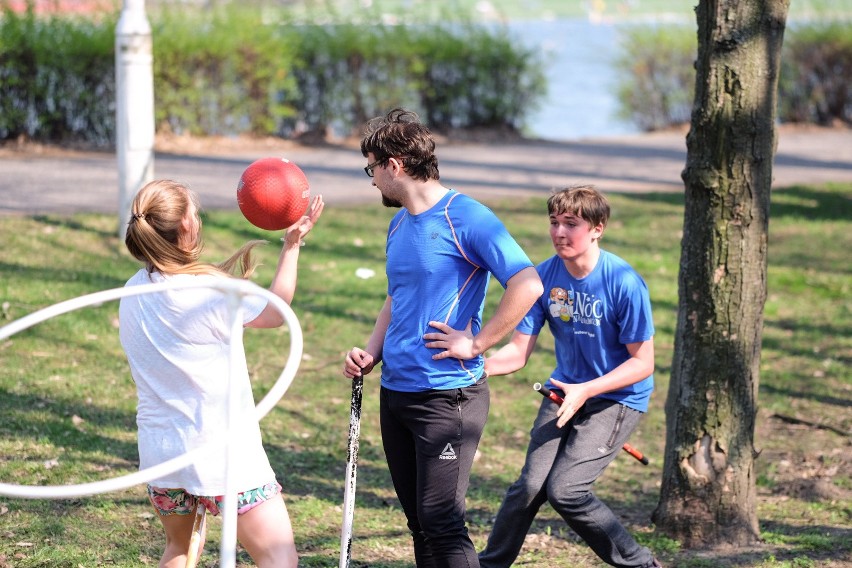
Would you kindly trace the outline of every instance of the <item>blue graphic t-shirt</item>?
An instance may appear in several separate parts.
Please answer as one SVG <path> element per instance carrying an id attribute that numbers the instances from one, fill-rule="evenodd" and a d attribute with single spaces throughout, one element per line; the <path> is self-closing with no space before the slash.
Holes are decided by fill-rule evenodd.
<path id="1" fill-rule="evenodd" d="M 643 279 L 630 265 L 614 254 L 601 250 L 600 258 L 592 273 L 581 279 L 575 279 L 567 270 L 562 259 L 555 255 L 536 267 L 544 286 L 544 293 L 534 305 L 516 329 L 524 334 L 538 335 L 546 320 L 555 340 L 556 367 L 551 376 L 566 383 L 582 383 L 600 377 L 618 366 L 630 357 L 625 344 L 648 340 L 655 335 L 648 289 Z M 599 397 L 618 401 L 627 406 L 643 412 L 647 411 L 649 397 L 653 389 L 653 374 L 645 379 L 623 389 L 603 394 Z"/>
<path id="2" fill-rule="evenodd" d="M 533 264 L 492 211 L 468 196 L 450 190 L 434 207 L 415 216 L 402 209 L 390 223 L 386 247 L 387 259 L 388 294 L 391 298 L 391 316 L 382 351 L 382 386 L 395 391 L 411 392 L 459 388 L 471 385 L 482 375 L 484 360 L 482 355 L 468 361 L 451 358 L 437 360 L 431 358 L 441 350 L 426 348 L 423 334 L 437 330 L 428 326 L 429 321 L 443 322 L 455 329 L 465 329 L 469 322 L 474 336 L 481 330 L 485 295 L 491 273 L 505 287 L 510 277 Z"/>

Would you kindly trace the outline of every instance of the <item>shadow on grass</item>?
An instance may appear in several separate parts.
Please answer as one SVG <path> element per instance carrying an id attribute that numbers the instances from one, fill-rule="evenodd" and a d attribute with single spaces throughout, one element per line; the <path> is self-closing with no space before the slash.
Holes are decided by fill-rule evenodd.
<path id="1" fill-rule="evenodd" d="M 95 228 L 75 218 L 46 215 L 33 215 L 32 219 L 44 225 L 60 228 L 65 228 L 73 231 L 82 232 L 87 232 L 106 239 L 114 239 L 117 233 L 113 230 L 108 231 Z"/>
<path id="2" fill-rule="evenodd" d="M 285 494 L 302 497 L 311 497 L 333 504 L 343 504 L 346 479 L 346 454 L 340 451 L 328 450 L 294 449 L 272 444 L 264 444 L 272 466 L 284 488 Z M 357 508 L 386 509 L 390 507 L 399 510 L 400 506 L 392 490 L 392 483 L 380 448 L 376 447 L 368 440 L 361 439 L 357 472 Z"/>
<path id="3" fill-rule="evenodd" d="M 810 221 L 848 221 L 852 216 L 852 196 L 832 189 L 833 184 L 828 184 L 824 190 L 808 186 L 797 185 L 783 188 L 773 188 L 770 205 L 770 219 L 787 217 L 806 219 Z M 683 207 L 685 203 L 685 197 L 684 193 L 650 192 L 648 193 L 629 193 L 619 194 L 621 198 L 648 203 L 658 203 L 673 206 Z"/>
<path id="4" fill-rule="evenodd" d="M 764 522 L 760 524 L 762 538 L 771 540 L 753 547 L 732 548 L 723 546 L 714 548 L 683 550 L 671 555 L 663 554 L 660 557 L 664 565 L 688 567 L 721 567 L 728 568 L 766 566 L 816 566 L 815 562 L 831 562 L 830 566 L 846 566 L 852 550 L 852 529 L 825 525 L 813 525 L 805 528 L 784 523 Z"/>
<path id="5" fill-rule="evenodd" d="M 842 193 L 838 191 L 823 190 L 797 185 L 773 190 L 770 208 L 770 218 L 777 218 L 785 217 L 806 219 L 810 221 L 849 221 L 852 216 L 852 195 Z M 831 188 L 832 183 L 826 187 Z"/>
<path id="6" fill-rule="evenodd" d="M 96 404 L 87 404 L 58 397 L 45 398 L 41 396 L 15 393 L 5 389 L 0 389 L 0 413 L 3 417 L 0 427 L 0 431 L 7 440 L 14 438 L 32 438 L 48 444 L 55 453 L 63 453 L 62 461 L 71 464 L 93 463 L 97 466 L 107 467 L 115 464 L 94 459 L 91 452 L 101 452 L 135 464 L 138 460 L 136 443 L 110 437 L 102 434 L 104 428 L 119 431 L 135 430 L 135 414 Z M 80 425 L 75 427 L 74 417 L 82 418 Z M 81 452 L 79 456 L 75 456 L 73 451 Z"/>
<path id="7" fill-rule="evenodd" d="M 833 336 L 848 337 L 852 334 L 852 327 L 840 324 L 836 325 L 811 325 L 804 323 L 802 319 L 774 319 L 766 323 L 766 328 L 770 329 L 774 328 L 783 331 L 794 332 L 801 335 L 808 335 L 814 337 L 829 337 Z M 767 337 L 764 333 L 763 342 L 764 347 L 778 350 L 793 356 L 808 358 L 821 359 L 820 353 L 815 351 L 811 348 L 792 349 L 789 341 Z M 852 362 L 847 358 L 840 356 L 841 361 L 846 358 L 846 362 Z"/>
<path id="8" fill-rule="evenodd" d="M 88 270 L 83 267 L 78 267 L 72 270 L 45 266 L 37 267 L 29 266 L 17 263 L 0 262 L 0 272 L 7 278 L 11 278 L 13 274 L 15 278 L 27 282 L 51 282 L 55 284 L 69 283 L 90 285 L 93 290 L 105 290 L 124 286 L 126 279 Z"/>
<path id="9" fill-rule="evenodd" d="M 788 388 L 783 388 L 768 384 L 761 384 L 759 388 L 761 392 L 790 399 L 801 400 L 808 400 L 822 404 L 835 406 L 841 409 L 847 409 L 852 407 L 852 400 L 829 395 L 819 394 L 802 390 L 795 390 Z"/>
<path id="10" fill-rule="evenodd" d="M 339 564 L 337 559 L 330 560 L 327 555 L 314 555 L 301 553 L 299 559 L 299 565 L 306 568 L 321 567 L 337 567 Z M 412 562 L 402 561 L 383 561 L 378 563 L 371 561 L 366 562 L 353 559 L 349 565 L 352 568 L 412 568 L 416 565 Z"/>

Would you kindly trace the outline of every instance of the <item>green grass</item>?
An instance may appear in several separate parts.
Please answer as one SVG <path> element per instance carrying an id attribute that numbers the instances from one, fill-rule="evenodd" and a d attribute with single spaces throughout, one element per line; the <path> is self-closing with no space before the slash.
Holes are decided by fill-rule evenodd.
<path id="1" fill-rule="evenodd" d="M 673 351 L 683 197 L 672 193 L 612 194 L 613 218 L 602 245 L 627 259 L 644 275 L 651 291 L 656 323 L 657 388 L 648 414 L 631 442 L 652 459 L 647 468 L 626 455 L 616 460 L 598 484 L 597 493 L 617 511 L 637 537 L 670 566 L 838 567 L 851 557 L 849 432 L 852 428 L 852 326 L 849 251 L 852 247 L 852 185 L 793 187 L 774 192 L 770 233 L 769 284 L 762 358 L 757 444 L 758 513 L 766 543 L 760 549 L 719 554 L 686 550 L 654 530 L 649 518 L 658 498 L 665 433 L 664 406 Z M 392 212 L 377 205 L 328 209 L 302 251 L 298 291 L 293 305 L 306 337 L 301 370 L 285 397 L 262 423 L 267 450 L 286 492 L 303 566 L 337 566 L 350 399 L 349 383 L 340 373 L 343 353 L 366 340 L 384 298 L 384 233 Z M 0 342 L 0 482 L 31 485 L 68 484 L 109 478 L 136 471 L 135 392 L 117 337 L 117 301 L 60 316 Z M 140 486 L 106 495 L 51 501 L 0 498 L 0 567 L 156 566 L 163 544 L 162 532 Z M 95 215 L 0 218 L 0 322 L 4 324 L 65 299 L 120 286 L 138 268 L 114 235 L 114 216 Z M 528 430 L 539 400 L 530 385 L 548 375 L 554 363 L 547 333 L 527 368 L 511 376 L 492 379 L 492 410 L 474 470 L 468 500 L 471 535 L 481 549 L 506 486 L 513 481 L 523 460 Z M 352 565 L 391 568 L 413 567 L 408 534 L 385 466 L 378 425 L 377 380 L 371 376 L 365 383 Z M 518 566 L 601 565 L 548 506 L 537 516 Z M 271 239 L 260 252 L 264 263 L 254 280 L 267 284 L 277 259 L 278 237 L 253 228 L 236 212 L 205 213 L 205 259 L 220 260 L 250 237 Z M 489 202 L 536 263 L 551 255 L 544 198 Z M 288 330 L 246 330 L 247 353 L 258 401 L 279 374 L 288 350 Z M 218 566 L 219 520 L 213 520 L 202 566 Z M 378 276 L 363 281 L 354 275 L 358 267 L 372 268 Z M 493 310 L 500 293 L 491 293 L 487 310 Z M 778 415 L 812 424 L 779 420 Z"/>

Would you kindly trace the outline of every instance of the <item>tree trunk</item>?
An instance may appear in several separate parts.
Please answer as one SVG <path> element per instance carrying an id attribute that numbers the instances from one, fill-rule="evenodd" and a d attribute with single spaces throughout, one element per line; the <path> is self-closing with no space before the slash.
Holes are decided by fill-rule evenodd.
<path id="1" fill-rule="evenodd" d="M 779 62 L 789 0 L 700 0 L 696 9 L 698 30 L 695 97 L 687 143 L 687 162 L 682 175 L 685 185 L 685 210 L 679 280 L 679 308 L 671 382 L 666 403 L 667 435 L 661 497 L 653 518 L 659 530 L 691 548 L 719 544 L 750 545 L 759 540 L 754 465 L 754 429 L 756 414 L 763 312 L 766 295 L 768 226 L 772 165 L 776 143 L 774 126 Z"/>

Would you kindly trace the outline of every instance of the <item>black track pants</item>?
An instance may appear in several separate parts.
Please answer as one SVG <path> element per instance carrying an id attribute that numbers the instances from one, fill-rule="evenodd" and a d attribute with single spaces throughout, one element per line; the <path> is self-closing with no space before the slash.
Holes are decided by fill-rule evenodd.
<path id="1" fill-rule="evenodd" d="M 474 457 L 486 422 L 490 401 L 489 387 L 484 379 L 471 386 L 461 389 L 408 393 L 381 389 L 380 406 L 383 445 L 394 486 L 413 536 L 417 568 L 436 567 L 480 567 L 476 552 L 469 537 L 465 521 L 465 498 Z"/>

